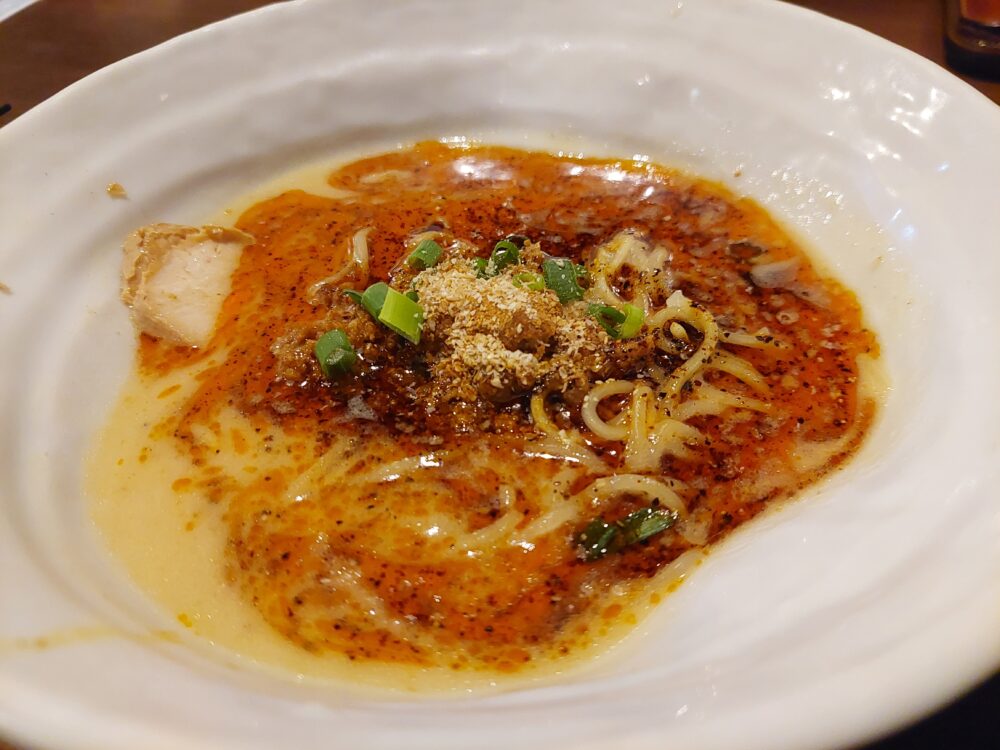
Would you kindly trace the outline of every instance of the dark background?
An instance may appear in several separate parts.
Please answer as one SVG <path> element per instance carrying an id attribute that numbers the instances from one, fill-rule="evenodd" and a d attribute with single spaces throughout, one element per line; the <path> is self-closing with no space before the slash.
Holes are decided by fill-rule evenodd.
<path id="1" fill-rule="evenodd" d="M 266 4 L 260 0 L 41 0 L 0 23 L 0 113 L 0 127 L 73 82 L 106 65 L 202 25 Z M 1000 675 L 938 713 L 908 729 L 865 748 L 869 750 L 1000 750 Z M 945 65 L 944 18 L 942 0 L 805 0 L 794 3 L 852 23 Z M 967 81 L 1000 105 L 1000 82 L 962 76 Z M 995 141 L 983 144 L 983 148 L 1000 148 L 1000 132 Z M 12 750 L 1 739 L 0 750 Z M 1000 174 L 996 181 L 1000 199 Z"/>

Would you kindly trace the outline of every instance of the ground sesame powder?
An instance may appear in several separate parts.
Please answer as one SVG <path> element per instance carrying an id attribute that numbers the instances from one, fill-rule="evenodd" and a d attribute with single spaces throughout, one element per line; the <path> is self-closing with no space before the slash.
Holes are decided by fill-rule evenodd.
<path id="1" fill-rule="evenodd" d="M 586 315 L 586 304 L 580 303 L 562 304 L 552 290 L 536 291 L 517 285 L 511 269 L 488 278 L 480 278 L 469 260 L 455 257 L 419 274 L 413 281 L 425 314 L 424 335 L 440 346 L 431 368 L 441 389 L 452 397 L 470 398 L 478 395 L 493 400 L 531 390 L 540 385 L 553 389 L 563 389 L 570 383 L 599 371 L 605 366 L 609 337 L 593 318 Z M 538 252 L 536 246 L 526 248 L 529 261 Z M 526 264 L 518 264 L 517 272 L 524 272 Z"/>

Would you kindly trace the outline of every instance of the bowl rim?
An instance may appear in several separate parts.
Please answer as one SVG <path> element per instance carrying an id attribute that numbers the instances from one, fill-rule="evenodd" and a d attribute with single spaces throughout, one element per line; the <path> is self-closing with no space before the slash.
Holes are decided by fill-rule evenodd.
<path id="1" fill-rule="evenodd" d="M 65 101 L 86 96 L 91 87 L 101 87 L 112 77 L 126 70 L 138 60 L 145 64 L 153 64 L 176 47 L 210 37 L 221 27 L 231 29 L 248 22 L 263 22 L 271 14 L 295 13 L 299 7 L 319 3 L 324 0 L 296 0 L 290 3 L 265 6 L 210 24 L 118 61 L 80 80 L 20 116 L 0 129 L 0 147 L 27 136 L 36 119 L 48 117 L 50 112 L 56 113 Z M 932 61 L 872 33 L 809 9 L 769 0 L 743 0 L 757 12 L 783 14 L 789 18 L 798 18 L 800 22 L 828 28 L 832 25 L 866 45 L 876 45 L 904 59 L 934 84 L 976 109 L 977 123 L 1000 133 L 1000 109 L 982 93 Z M 872 737 L 919 718 L 978 683 L 1000 668 L 1000 647 L 996 647 L 992 660 L 973 661 L 951 671 L 951 680 L 943 679 L 931 689 L 924 692 L 922 700 L 911 700 L 907 708 L 894 717 L 894 726 L 885 726 L 864 736 Z M 71 745 L 78 740 L 71 728 L 62 734 L 54 727 L 48 727 L 56 732 L 45 742 L 66 741 Z M 16 721 L 4 720 L 5 729 L 15 727 Z M 24 736 L 24 742 L 38 741 Z"/>

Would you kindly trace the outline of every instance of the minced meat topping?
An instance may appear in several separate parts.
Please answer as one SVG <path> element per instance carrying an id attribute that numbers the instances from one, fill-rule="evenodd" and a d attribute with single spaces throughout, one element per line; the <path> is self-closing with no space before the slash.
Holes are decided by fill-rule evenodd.
<path id="1" fill-rule="evenodd" d="M 388 276 L 393 290 L 407 290 L 422 312 L 419 342 L 411 343 L 378 320 L 365 306 L 343 294 L 332 294 L 324 317 L 313 325 L 292 327 L 271 349 L 278 361 L 277 374 L 287 382 L 312 383 L 330 390 L 334 398 L 362 400 L 381 420 L 408 432 L 422 426 L 459 431 L 508 428 L 527 421 L 528 399 L 533 392 L 558 393 L 569 402 L 579 399 L 595 380 L 633 372 L 651 357 L 655 348 L 649 335 L 619 341 L 608 334 L 582 299 L 562 302 L 554 289 L 540 287 L 546 256 L 538 244 L 522 239 L 518 262 L 500 269 L 476 264 L 477 250 L 470 243 L 435 233 L 441 249 L 440 261 L 421 271 L 402 260 Z M 344 377 L 326 378 L 317 365 L 314 343 L 329 329 L 342 329 L 357 352 L 356 364 Z"/>

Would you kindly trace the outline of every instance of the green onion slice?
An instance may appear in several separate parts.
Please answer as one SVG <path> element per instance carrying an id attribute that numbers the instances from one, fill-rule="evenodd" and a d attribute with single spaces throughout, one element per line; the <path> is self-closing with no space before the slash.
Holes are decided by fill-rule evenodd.
<path id="1" fill-rule="evenodd" d="M 612 551 L 612 544 L 618 534 L 618 526 L 606 523 L 601 517 L 590 522 L 576 538 L 576 542 L 582 554 L 583 559 L 589 562 L 599 559 Z"/>
<path id="2" fill-rule="evenodd" d="M 529 271 L 524 271 L 513 276 L 513 284 L 517 287 L 522 287 L 534 291 L 543 291 L 546 287 L 544 277 L 540 274 Z"/>
<path id="3" fill-rule="evenodd" d="M 489 259 L 476 258 L 473 262 L 478 278 L 490 278 L 498 275 L 501 271 L 509 266 L 520 263 L 520 248 L 527 239 L 516 235 L 513 235 L 497 242 Z"/>
<path id="4" fill-rule="evenodd" d="M 638 334 L 642 327 L 645 315 L 642 309 L 630 304 L 626 303 L 621 311 L 611 306 L 599 304 L 589 304 L 588 309 L 588 314 L 592 315 L 610 336 L 615 339 L 631 338 Z"/>
<path id="5" fill-rule="evenodd" d="M 676 523 L 678 517 L 675 511 L 659 508 L 647 507 L 631 513 L 618 524 L 620 531 L 619 541 L 620 549 L 643 541 L 668 529 Z"/>
<path id="6" fill-rule="evenodd" d="M 349 372 L 358 358 L 347 334 L 341 329 L 333 329 L 320 336 L 314 347 L 314 352 L 324 377 L 330 379 Z"/>
<path id="7" fill-rule="evenodd" d="M 575 540 L 582 558 L 589 562 L 599 559 L 610 553 L 617 552 L 643 541 L 672 527 L 679 520 L 676 511 L 655 507 L 648 507 L 633 512 L 617 523 L 609 524 L 601 518 L 593 519 L 577 536 Z"/>
<path id="8" fill-rule="evenodd" d="M 386 295 L 380 311 L 377 317 L 379 321 L 404 338 L 415 344 L 419 343 L 423 320 L 423 309 L 417 302 L 391 288 L 386 287 Z"/>
<path id="9" fill-rule="evenodd" d="M 548 258 L 543 261 L 542 268 L 546 286 L 554 291 L 562 303 L 582 299 L 584 291 L 578 281 L 578 272 L 575 264 L 565 258 Z"/>
<path id="10" fill-rule="evenodd" d="M 381 311 L 388 292 L 390 288 L 385 282 L 377 282 L 367 288 L 363 294 L 353 290 L 346 290 L 344 293 L 350 298 L 364 307 L 371 315 L 377 319 Z"/>
<path id="11" fill-rule="evenodd" d="M 389 328 L 413 343 L 419 343 L 420 333 L 423 323 L 423 310 L 417 301 L 418 297 L 416 290 L 411 289 L 404 294 L 393 289 L 384 282 L 377 282 L 369 286 L 362 295 L 353 290 L 346 290 L 345 294 L 360 304 L 374 317 Z"/>
<path id="12" fill-rule="evenodd" d="M 626 319 L 626 315 L 615 308 L 610 306 L 599 304 L 589 304 L 587 313 L 596 318 L 597 321 L 612 338 L 619 338 L 621 325 Z"/>
<path id="13" fill-rule="evenodd" d="M 493 275 L 497 274 L 510 265 L 514 265 L 520 262 L 520 249 L 516 244 L 508 239 L 504 239 L 496 243 L 490 259 L 490 264 L 493 270 Z"/>
<path id="14" fill-rule="evenodd" d="M 645 318 L 645 314 L 643 310 L 636 306 L 626 303 L 623 307 L 625 318 L 620 327 L 619 332 L 619 337 L 623 339 L 627 339 L 635 337 L 641 331 Z"/>
<path id="15" fill-rule="evenodd" d="M 443 251 L 439 244 L 431 239 L 425 239 L 419 243 L 413 251 L 407 258 L 407 264 L 419 270 L 424 270 L 437 264 Z"/>

